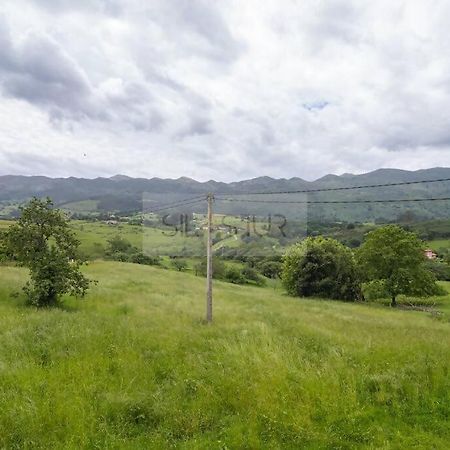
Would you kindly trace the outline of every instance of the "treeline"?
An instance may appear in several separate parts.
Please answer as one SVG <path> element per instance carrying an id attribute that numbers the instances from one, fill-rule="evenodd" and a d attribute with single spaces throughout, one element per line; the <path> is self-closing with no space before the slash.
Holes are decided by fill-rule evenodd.
<path id="1" fill-rule="evenodd" d="M 388 225 L 369 232 L 360 248 L 354 251 L 334 239 L 322 237 L 309 238 L 289 249 L 283 259 L 282 280 L 284 286 L 289 294 L 304 297 L 313 296 L 350 301 L 365 300 L 365 291 L 373 298 L 390 297 L 392 306 L 396 306 L 398 296 L 403 294 L 418 297 L 428 297 L 447 293 L 436 282 L 437 276 L 425 259 L 423 243 L 416 234 L 396 225 Z"/>

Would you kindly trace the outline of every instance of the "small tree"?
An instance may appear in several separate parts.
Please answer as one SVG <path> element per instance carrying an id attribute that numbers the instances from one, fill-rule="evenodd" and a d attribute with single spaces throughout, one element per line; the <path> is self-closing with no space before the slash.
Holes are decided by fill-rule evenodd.
<path id="1" fill-rule="evenodd" d="M 225 276 L 226 268 L 225 264 L 220 258 L 214 257 L 212 261 L 212 268 L 213 278 L 218 279 L 223 279 Z M 204 258 L 202 261 L 194 266 L 194 270 L 196 275 L 206 277 L 207 273 L 207 263 Z"/>
<path id="2" fill-rule="evenodd" d="M 416 234 L 407 231 L 397 225 L 388 225 L 368 233 L 363 244 L 358 251 L 357 256 L 364 280 L 369 282 L 377 280 L 383 285 L 385 290 L 391 296 L 391 306 L 397 306 L 396 297 L 401 294 L 427 296 L 438 293 L 439 289 L 435 282 L 435 276 L 426 268 L 422 242 Z"/>
<path id="3" fill-rule="evenodd" d="M 116 235 L 108 240 L 107 254 L 111 256 L 117 253 L 122 253 L 127 254 L 135 252 L 136 250 L 128 240 L 119 235 Z"/>
<path id="4" fill-rule="evenodd" d="M 66 293 L 77 296 L 84 296 L 89 286 L 89 281 L 80 271 L 81 262 L 78 258 L 77 253 L 79 242 L 69 227 L 68 221 L 61 211 L 52 208 L 53 204 L 50 199 L 42 200 L 34 198 L 25 207 L 21 207 L 21 216 L 16 223 L 12 225 L 2 237 L 3 252 L 22 266 L 27 267 L 30 271 L 30 281 L 25 285 L 24 290 L 30 303 L 38 307 L 56 305 L 61 295 Z"/>
<path id="5" fill-rule="evenodd" d="M 321 237 L 310 237 L 288 249 L 284 257 L 282 273 L 282 281 L 285 288 L 290 295 L 307 297 L 312 296 L 354 301 L 362 298 L 360 282 L 353 254 L 351 250 L 334 239 Z"/>
<path id="6" fill-rule="evenodd" d="M 176 270 L 181 272 L 187 270 L 188 266 L 187 262 L 185 260 L 181 259 L 175 259 L 172 261 L 172 265 Z"/>
<path id="7" fill-rule="evenodd" d="M 275 279 L 279 277 L 281 273 L 282 267 L 282 266 L 281 262 L 277 261 L 273 261 L 267 260 L 269 261 L 264 261 L 258 264 L 257 268 L 265 277 Z"/>

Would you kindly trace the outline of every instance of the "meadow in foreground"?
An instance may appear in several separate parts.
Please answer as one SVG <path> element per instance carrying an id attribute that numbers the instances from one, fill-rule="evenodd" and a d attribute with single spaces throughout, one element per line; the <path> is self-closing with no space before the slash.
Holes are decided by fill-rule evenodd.
<path id="1" fill-rule="evenodd" d="M 11 292 L 18 291 L 27 276 L 24 270 L 12 267 L 0 267 L 0 448 L 250 448 L 448 448 L 450 401 L 450 324 L 422 312 L 391 310 L 387 308 L 320 300 L 292 299 L 271 288 L 244 287 L 215 282 L 215 323 L 210 326 L 204 324 L 204 280 L 187 274 L 130 264 L 95 262 L 86 269 L 87 274 L 99 281 L 84 301 L 68 300 L 64 309 L 38 310 L 24 306 L 21 298 L 11 297 Z"/>

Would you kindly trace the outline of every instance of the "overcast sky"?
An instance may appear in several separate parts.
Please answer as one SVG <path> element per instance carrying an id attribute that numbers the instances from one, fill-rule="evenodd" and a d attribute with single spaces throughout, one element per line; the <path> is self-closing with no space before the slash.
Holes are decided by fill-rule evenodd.
<path id="1" fill-rule="evenodd" d="M 413 169 L 450 165 L 450 1 L 251 0 L 2 0 L 0 4 L 0 174 L 97 177 L 123 173 L 131 176 L 234 180 L 259 176 L 317 178 L 327 173 L 365 172 L 381 167 Z"/>

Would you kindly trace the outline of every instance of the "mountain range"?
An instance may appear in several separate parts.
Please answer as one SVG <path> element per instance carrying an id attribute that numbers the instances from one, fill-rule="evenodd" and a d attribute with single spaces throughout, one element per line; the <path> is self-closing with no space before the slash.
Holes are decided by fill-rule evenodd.
<path id="1" fill-rule="evenodd" d="M 245 195 L 254 192 L 272 192 L 296 190 L 310 190 L 442 179 L 450 179 L 450 168 L 439 168 L 414 171 L 391 169 L 380 169 L 360 175 L 344 174 L 339 176 L 330 174 L 314 181 L 307 181 L 296 177 L 288 179 L 275 179 L 268 176 L 228 183 L 213 181 L 199 182 L 189 178 L 167 179 L 156 178 L 146 179 L 117 175 L 110 178 L 52 178 L 41 176 L 26 176 L 10 175 L 0 176 L 0 205 L 19 204 L 34 196 L 52 198 L 56 205 L 77 212 L 97 212 L 122 213 L 152 208 L 212 192 L 217 194 L 215 209 L 219 212 L 234 214 L 281 214 L 299 218 L 306 216 L 319 220 L 344 220 L 351 221 L 392 220 L 408 211 L 423 219 L 450 217 L 450 201 L 426 202 L 339 204 L 294 204 L 274 203 L 280 201 L 337 201 L 402 199 L 444 197 L 450 196 L 450 181 L 343 191 L 333 191 L 305 194 L 287 194 L 256 196 Z M 221 196 L 227 198 L 269 200 L 269 203 L 233 202 L 218 200 Z M 204 212 L 205 204 L 186 206 L 184 210 Z"/>

